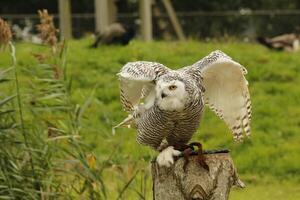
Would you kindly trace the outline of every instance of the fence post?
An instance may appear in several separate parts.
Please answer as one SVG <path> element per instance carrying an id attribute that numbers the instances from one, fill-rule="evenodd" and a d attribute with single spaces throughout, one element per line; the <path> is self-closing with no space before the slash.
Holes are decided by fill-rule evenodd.
<path id="1" fill-rule="evenodd" d="M 104 31 L 110 24 L 116 21 L 116 17 L 117 9 L 113 0 L 94 0 L 95 6 L 95 22 L 96 32 L 100 33 Z"/>
<path id="2" fill-rule="evenodd" d="M 108 9 L 108 0 L 95 0 L 95 22 L 96 32 L 98 32 L 100 33 L 104 31 L 109 24 Z"/>
<path id="3" fill-rule="evenodd" d="M 140 8 L 139 13 L 141 20 L 141 31 L 142 39 L 145 41 L 152 41 L 153 37 L 152 25 L 152 11 L 151 7 L 152 5 L 152 1 L 150 0 L 140 0 L 139 2 L 139 6 Z"/>
<path id="4" fill-rule="evenodd" d="M 71 9 L 71 5 L 70 0 L 59 0 L 59 19 L 60 35 L 61 39 L 70 39 L 72 38 L 72 34 Z"/>
<path id="5" fill-rule="evenodd" d="M 166 9 L 172 24 L 176 33 L 176 34 L 180 41 L 181 40 L 185 40 L 186 38 L 183 31 L 181 26 L 179 22 L 173 7 L 170 1 L 171 0 L 163 0 L 164 5 Z"/>

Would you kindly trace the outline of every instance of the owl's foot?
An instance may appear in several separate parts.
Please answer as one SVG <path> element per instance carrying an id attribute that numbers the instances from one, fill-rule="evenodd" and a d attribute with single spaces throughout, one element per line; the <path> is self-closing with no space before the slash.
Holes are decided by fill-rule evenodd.
<path id="1" fill-rule="evenodd" d="M 161 168 L 161 166 L 170 167 L 173 163 L 174 165 L 174 160 L 173 156 L 178 156 L 182 153 L 180 151 L 176 150 L 175 150 L 173 146 L 170 146 L 161 151 L 159 155 L 157 156 L 156 161 Z"/>
<path id="2" fill-rule="evenodd" d="M 190 147 L 186 148 L 183 152 L 184 159 L 185 159 L 183 167 L 183 170 L 186 171 L 187 166 L 189 162 L 189 157 L 190 155 L 193 151 L 194 150 L 193 147 Z"/>
<path id="3" fill-rule="evenodd" d="M 186 170 L 187 165 L 189 162 L 189 157 L 192 152 L 193 152 L 194 148 L 194 146 L 197 146 L 198 148 L 198 154 L 197 156 L 198 162 L 200 165 L 201 166 L 208 171 L 209 171 L 209 166 L 206 164 L 204 155 L 203 153 L 202 144 L 198 142 L 193 142 L 186 146 L 187 148 L 183 151 L 183 155 L 185 160 L 183 167 L 184 170 Z"/>

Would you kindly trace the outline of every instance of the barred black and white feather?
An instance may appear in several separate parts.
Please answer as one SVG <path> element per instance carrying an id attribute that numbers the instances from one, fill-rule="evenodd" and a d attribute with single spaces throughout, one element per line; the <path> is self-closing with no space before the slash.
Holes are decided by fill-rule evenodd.
<path id="1" fill-rule="evenodd" d="M 154 81 L 163 74 L 167 73 L 169 70 L 168 68 L 161 64 L 153 62 L 141 61 L 136 62 L 130 62 L 125 65 L 117 75 L 119 76 L 120 88 L 120 97 L 123 108 L 127 111 L 130 112 L 134 110 L 134 107 L 138 105 L 141 99 L 146 97 L 154 89 L 154 85 L 153 81 Z"/>
<path id="2" fill-rule="evenodd" d="M 206 57 L 201 60 L 186 70 L 192 70 L 195 74 L 195 70 L 203 76 L 203 85 L 206 90 L 204 94 L 205 103 L 222 119 L 223 119 L 228 126 L 232 131 L 235 140 L 242 140 L 244 132 L 246 136 L 250 136 L 251 107 L 250 95 L 248 89 L 248 83 L 244 76 L 247 74 L 247 70 L 241 65 L 225 54 L 220 51 L 214 51 Z"/>

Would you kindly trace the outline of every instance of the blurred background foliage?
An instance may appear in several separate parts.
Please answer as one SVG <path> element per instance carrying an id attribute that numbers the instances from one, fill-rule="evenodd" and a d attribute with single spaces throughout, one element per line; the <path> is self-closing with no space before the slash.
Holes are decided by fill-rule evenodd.
<path id="1" fill-rule="evenodd" d="M 296 31 L 295 30 L 300 23 L 300 2 L 297 0 L 255 0 L 251 1 L 243 0 L 228 0 L 224 1 L 216 0 L 187 0 L 183 1 L 179 0 L 173 0 L 172 2 L 178 17 L 187 36 L 198 39 L 203 39 L 208 40 L 214 37 L 236 37 L 241 39 L 252 40 L 259 36 L 275 36 L 279 34 Z M 25 16 L 21 18 L 12 15 L 16 14 L 35 14 L 38 9 L 47 8 L 49 12 L 53 14 L 58 13 L 58 8 L 57 1 L 49 0 L 30 0 L 26 1 L 10 0 L 1 0 L 0 14 L 13 23 L 25 26 L 24 17 L 31 20 L 37 24 L 37 18 L 33 15 Z M 72 13 L 79 15 L 72 17 L 73 35 L 78 38 L 83 36 L 87 33 L 94 32 L 94 0 L 72 0 Z M 140 23 L 138 17 L 138 0 L 115 0 L 118 10 L 118 21 L 128 24 L 133 24 L 138 27 Z M 154 17 L 154 30 L 158 29 L 157 24 L 158 19 L 168 20 L 165 9 L 161 9 L 162 15 Z M 162 38 L 161 32 L 155 30 L 154 33 L 156 38 Z M 162 8 L 162 1 L 156 1 L 158 6 Z M 278 10 L 283 10 L 284 12 L 278 13 L 272 12 Z M 173 32 L 172 28 L 169 24 L 168 29 Z M 288 12 L 293 10 L 298 12 Z M 55 20 L 57 24 L 57 14 Z M 258 10 L 262 12 L 255 12 Z"/>
<path id="2" fill-rule="evenodd" d="M 184 0 L 186 1 L 178 0 L 172 0 L 173 4 L 177 11 L 217 11 L 238 10 L 244 8 L 255 10 L 292 9 L 300 9 L 300 2 L 297 0 L 254 0 L 250 1 L 246 0 L 228 0 L 224 1 L 216 0 Z M 0 13 L 13 13 L 17 14 L 22 13 L 35 13 L 39 9 L 47 8 L 49 12 L 54 13 L 58 13 L 57 5 L 57 1 L 49 0 L 28 0 L 24 1 L 14 0 L 1 0 L 1 4 Z M 82 13 L 93 12 L 94 4 L 94 0 L 72 0 L 72 11 L 76 13 Z M 120 12 L 127 12 L 136 11 L 136 9 L 138 0 L 115 0 L 119 8 Z"/>

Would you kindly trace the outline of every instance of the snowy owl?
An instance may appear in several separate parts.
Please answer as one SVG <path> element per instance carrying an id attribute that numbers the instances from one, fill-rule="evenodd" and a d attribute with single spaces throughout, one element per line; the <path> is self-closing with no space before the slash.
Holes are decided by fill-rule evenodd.
<path id="1" fill-rule="evenodd" d="M 120 83 L 120 96 L 121 102 L 125 111 L 129 112 L 128 117 L 116 127 L 123 126 L 133 127 L 137 129 L 137 141 L 138 143 L 150 146 L 156 150 L 161 151 L 156 160 L 160 166 L 169 166 L 175 162 L 173 156 L 179 156 L 181 147 L 186 146 L 192 136 L 197 130 L 205 105 L 212 109 L 221 119 L 223 119 L 232 132 L 233 138 L 237 141 L 241 141 L 244 135 L 250 136 L 251 107 L 250 97 L 248 89 L 248 83 L 244 76 L 247 72 L 245 68 L 221 51 L 217 50 L 202 59 L 194 64 L 177 70 L 172 70 L 159 63 L 142 61 L 130 62 L 123 66 L 118 75 Z"/>

